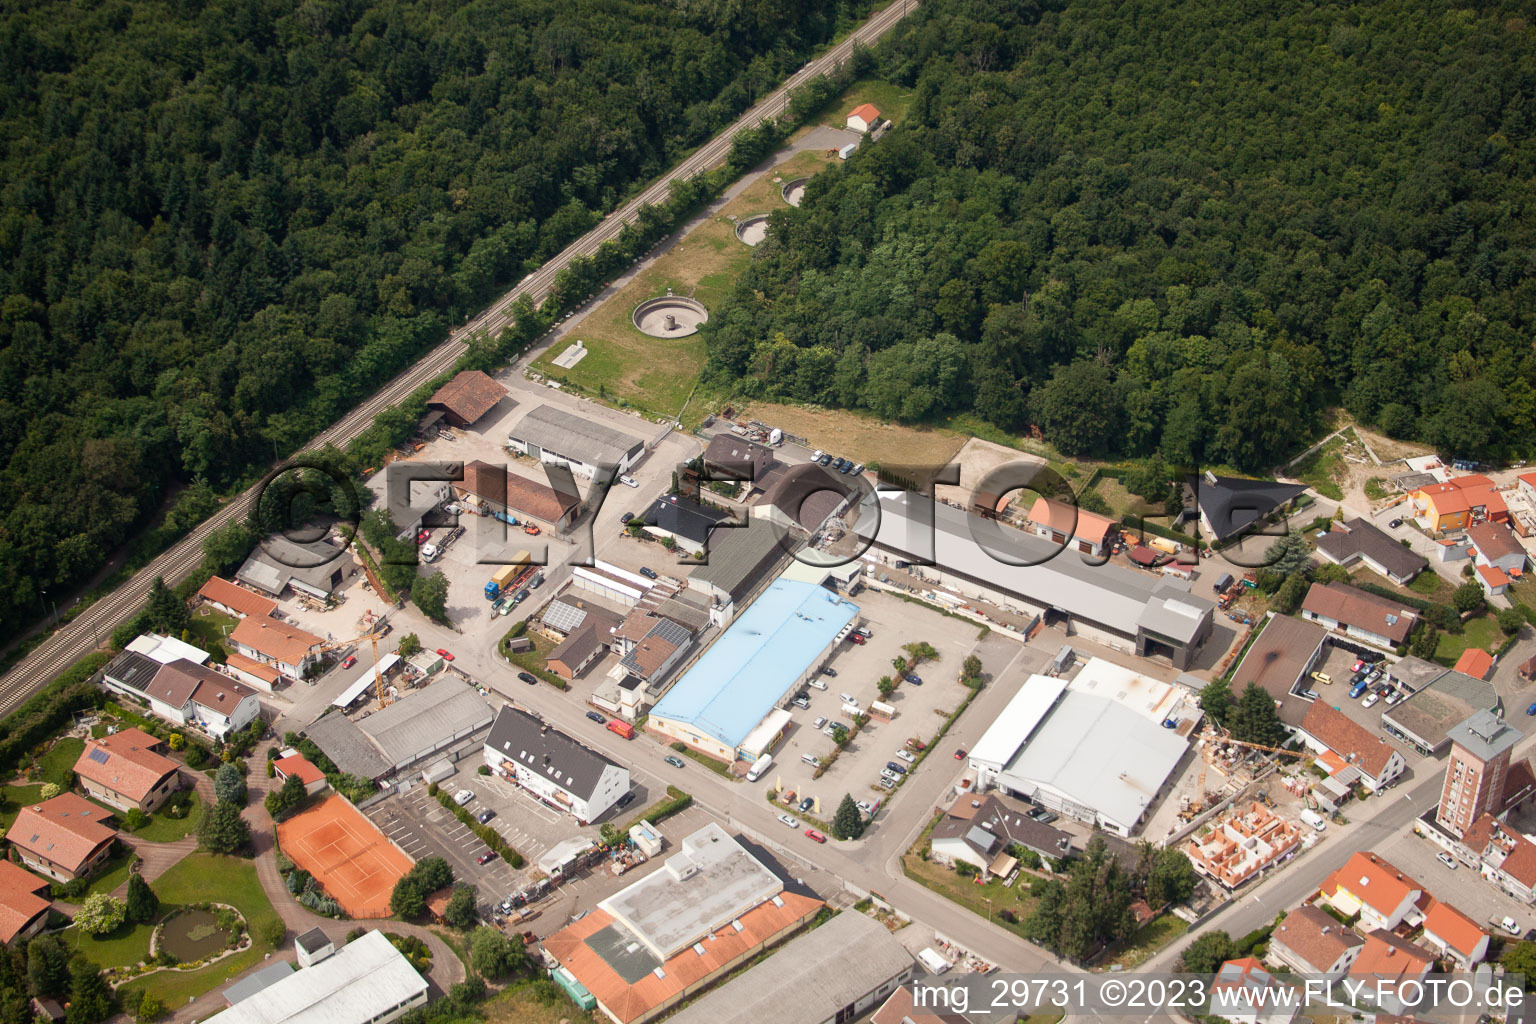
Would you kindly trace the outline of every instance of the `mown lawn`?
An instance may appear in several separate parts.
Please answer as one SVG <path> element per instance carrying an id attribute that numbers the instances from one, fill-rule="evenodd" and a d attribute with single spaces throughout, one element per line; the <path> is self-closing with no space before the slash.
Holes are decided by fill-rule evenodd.
<path id="1" fill-rule="evenodd" d="M 133 840 L 160 843 L 176 841 L 196 831 L 201 821 L 203 810 L 200 796 L 194 788 L 170 798 L 166 806 L 176 802 L 190 805 L 187 815 L 180 819 L 174 818 L 165 813 L 165 807 L 153 814 L 149 823 L 132 834 Z"/>
<path id="2" fill-rule="evenodd" d="M 77 950 L 94 963 L 104 968 L 129 966 L 139 963 L 147 957 L 150 939 L 153 929 L 153 924 L 126 924 L 111 935 L 99 938 L 87 935 L 72 926 L 61 932 L 59 937 L 70 949 Z"/>
<path id="3" fill-rule="evenodd" d="M 279 918 L 262 889 L 253 863 L 240 858 L 193 852 L 152 883 L 164 909 L 194 903 L 215 901 L 236 906 L 245 917 L 254 939 L 250 948 L 199 970 L 190 972 L 162 971 L 125 984 L 119 991 L 127 995 L 150 990 L 171 1007 L 183 1005 L 190 999 L 228 982 L 262 960 L 274 947 L 263 938 L 267 928 Z"/>
<path id="4" fill-rule="evenodd" d="M 132 854 L 128 852 L 123 852 L 108 860 L 101 871 L 91 879 L 86 894 L 110 893 L 128 880 L 129 870 Z"/>
<path id="5" fill-rule="evenodd" d="M 42 781 L 55 783 L 63 790 L 71 789 L 74 782 L 73 767 L 84 751 L 85 741 L 77 737 L 63 737 L 56 741 L 39 761 Z"/>
<path id="6" fill-rule="evenodd" d="M 1005 887 L 1000 879 L 994 878 L 983 885 L 978 885 L 974 878 L 963 878 L 951 869 L 932 861 L 924 861 L 913 852 L 902 856 L 903 871 L 907 876 L 953 902 L 965 907 L 983 918 L 991 917 L 991 921 L 1025 938 L 1022 923 L 1033 911 L 1037 902 L 1030 894 L 1028 886 L 1032 876 L 1027 872 L 1021 872 L 1012 888 Z M 1003 910 L 1012 911 L 1018 922 L 1010 922 L 998 915 Z"/>
<path id="7" fill-rule="evenodd" d="M 846 116 L 856 107 L 867 102 L 873 104 L 885 118 L 900 126 L 913 97 L 913 90 L 877 78 L 864 78 L 856 81 L 840 98 L 828 105 L 822 119 L 824 123 L 841 128 L 846 126 Z"/>
<path id="8" fill-rule="evenodd" d="M 1117 965 L 1124 969 L 1133 969 L 1188 931 L 1188 923 L 1173 914 L 1163 914 L 1144 925 L 1131 935 L 1122 948 L 1116 951 L 1099 965 L 1104 968 Z"/>
<path id="9" fill-rule="evenodd" d="M 21 785 L 6 785 L 3 789 L 4 802 L 0 809 L 0 829 L 9 829 L 22 808 L 36 803 L 40 800 L 42 783 Z"/>
<path id="10" fill-rule="evenodd" d="M 1466 622 L 1460 635 L 1441 633 L 1434 660 L 1446 666 L 1453 666 L 1463 652 L 1471 647 L 1493 652 L 1503 642 L 1504 638 L 1493 615 L 1484 615 Z"/>

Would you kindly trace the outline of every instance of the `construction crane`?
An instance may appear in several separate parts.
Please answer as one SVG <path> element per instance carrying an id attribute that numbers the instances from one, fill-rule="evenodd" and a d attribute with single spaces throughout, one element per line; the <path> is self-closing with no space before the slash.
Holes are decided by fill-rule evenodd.
<path id="1" fill-rule="evenodd" d="M 328 642 L 315 648 L 316 653 L 323 653 L 352 646 L 366 640 L 370 643 L 375 686 L 380 710 L 391 703 L 386 697 L 382 675 L 379 669 L 378 638 L 383 635 L 383 622 L 373 621 L 372 612 L 365 614 L 364 619 L 368 631 L 359 636 L 347 640 Z"/>
<path id="2" fill-rule="evenodd" d="M 1308 757 L 1308 753 L 1289 750 L 1279 747 L 1234 739 L 1223 730 L 1219 732 L 1213 724 L 1208 722 L 1201 735 L 1201 763 L 1197 778 L 1195 803 L 1190 809 L 1194 814 L 1203 809 L 1207 797 L 1206 786 L 1207 771 L 1213 762 L 1216 743 L 1241 747 L 1294 757 Z"/>

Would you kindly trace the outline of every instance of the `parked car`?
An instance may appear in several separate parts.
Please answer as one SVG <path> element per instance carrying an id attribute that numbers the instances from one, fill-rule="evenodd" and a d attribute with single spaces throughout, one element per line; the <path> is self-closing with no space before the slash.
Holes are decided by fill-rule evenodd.
<path id="1" fill-rule="evenodd" d="M 1532 703 L 1526 710 L 1526 714 L 1529 716 L 1536 716 L 1536 703 Z"/>
<path id="2" fill-rule="evenodd" d="M 542 572 L 541 572 L 534 575 L 530 580 L 528 589 L 530 590 L 537 589 L 542 586 L 544 579 Z"/>
<path id="3" fill-rule="evenodd" d="M 431 535 L 430 529 L 421 529 L 417 535 L 417 541 L 419 544 L 424 543 L 430 539 Z"/>
<path id="4" fill-rule="evenodd" d="M 800 822 L 789 814 L 780 814 L 777 819 L 787 826 L 793 828 L 799 828 Z"/>
<path id="5" fill-rule="evenodd" d="M 1389 528 L 1394 529 L 1401 527 L 1403 520 L 1400 518 L 1394 518 L 1389 523 Z"/>
<path id="6" fill-rule="evenodd" d="M 953 756 L 957 760 L 961 760 L 965 758 L 966 754 L 966 750 L 963 748 L 957 748 Z"/>
<path id="7" fill-rule="evenodd" d="M 619 478 L 620 482 L 629 487 L 634 488 L 638 488 L 638 481 L 632 477 L 627 475 L 621 475 Z"/>
<path id="8" fill-rule="evenodd" d="M 538 680 L 531 673 L 524 671 L 517 672 L 517 678 L 529 685 L 536 685 Z"/>
<path id="9" fill-rule="evenodd" d="M 1351 699 L 1357 699 L 1363 695 L 1368 688 L 1367 683 L 1362 679 L 1354 684 L 1349 691 L 1349 695 Z"/>
<path id="10" fill-rule="evenodd" d="M 907 770 L 906 766 L 894 761 L 887 762 L 886 767 L 896 773 L 902 775 L 906 774 Z"/>
<path id="11" fill-rule="evenodd" d="M 1035 807 L 1026 812 L 1026 817 L 1042 823 L 1049 823 L 1058 819 L 1058 815 L 1051 811 L 1043 807 Z"/>
<path id="12" fill-rule="evenodd" d="M 867 644 L 867 638 L 859 633 L 854 633 L 849 635 L 848 639 L 855 645 L 861 646 Z"/>
<path id="13" fill-rule="evenodd" d="M 907 739 L 906 744 L 909 748 L 920 752 L 926 749 L 926 743 L 915 737 Z"/>
<path id="14" fill-rule="evenodd" d="M 628 524 L 634 517 L 634 513 L 630 512 L 626 512 L 621 515 L 621 524 Z"/>
<path id="15" fill-rule="evenodd" d="M 819 463 L 824 453 L 818 449 L 811 454 L 811 462 Z"/>
<path id="16" fill-rule="evenodd" d="M 920 686 L 923 684 L 923 680 L 918 676 L 914 674 L 907 674 L 904 678 L 907 683 L 916 686 Z"/>
<path id="17" fill-rule="evenodd" d="M 348 669 L 357 663 L 357 657 L 354 655 L 350 655 L 341 662 L 340 668 L 344 669 Z"/>
<path id="18" fill-rule="evenodd" d="M 677 768 L 684 768 L 684 762 L 679 758 L 675 756 L 667 756 L 665 759 L 666 763 Z"/>
<path id="19" fill-rule="evenodd" d="M 1311 677 L 1324 685 L 1331 684 L 1332 680 L 1329 675 L 1320 671 L 1315 671 L 1311 673 Z"/>
<path id="20" fill-rule="evenodd" d="M 813 728 L 819 730 L 827 723 L 827 719 L 824 717 L 817 717 L 813 723 Z"/>
<path id="21" fill-rule="evenodd" d="M 844 691 L 839 694 L 840 699 L 845 703 L 851 704 L 857 706 L 858 703 L 856 698 L 848 692 Z"/>
<path id="22" fill-rule="evenodd" d="M 859 627 L 852 632 L 867 639 L 872 638 L 872 631 L 866 627 Z"/>
<path id="23" fill-rule="evenodd" d="M 436 653 L 447 661 L 452 662 L 454 659 L 454 655 L 446 649 L 440 648 L 436 649 Z"/>
<path id="24" fill-rule="evenodd" d="M 477 858 L 477 864 L 484 865 L 495 859 L 496 855 L 494 851 L 487 849 Z"/>
<path id="25" fill-rule="evenodd" d="M 1305 699 L 1311 700 L 1315 700 L 1319 699 L 1319 695 L 1317 691 L 1312 689 L 1305 689 L 1298 694 Z"/>
<path id="26" fill-rule="evenodd" d="M 495 817 L 497 812 L 493 809 L 486 808 L 476 817 L 480 824 L 486 824 Z"/>
<path id="27" fill-rule="evenodd" d="M 837 671 L 831 668 L 822 668 L 821 674 L 828 677 L 836 678 L 838 674 Z"/>
<path id="28" fill-rule="evenodd" d="M 518 591 L 514 597 L 514 605 L 519 604 L 526 600 L 530 595 L 529 590 L 525 588 Z"/>
<path id="29" fill-rule="evenodd" d="M 639 570 L 640 574 L 646 578 L 654 580 L 659 578 L 659 574 L 654 570 L 648 567 L 641 567 Z"/>
<path id="30" fill-rule="evenodd" d="M 856 805 L 859 811 L 867 816 L 872 815 L 873 811 L 872 805 L 865 801 L 858 801 Z"/>
<path id="31" fill-rule="evenodd" d="M 627 806 L 634 801 L 635 797 L 634 791 L 629 791 L 622 795 L 617 802 L 616 806 L 621 809 Z"/>
<path id="32" fill-rule="evenodd" d="M 896 756 L 900 759 L 908 763 L 915 763 L 915 756 L 906 749 L 901 749 L 896 752 Z"/>
<path id="33" fill-rule="evenodd" d="M 831 464 L 832 460 L 832 455 L 824 453 L 818 461 L 820 465 L 827 466 Z"/>
<path id="34" fill-rule="evenodd" d="M 1458 863 L 1451 855 L 1443 851 L 1436 853 L 1436 859 L 1453 871 L 1458 868 Z"/>
<path id="35" fill-rule="evenodd" d="M 836 734 L 836 726 L 832 724 L 827 724 L 821 730 L 823 734 L 829 736 L 827 737 L 835 738 Z"/>
<path id="36" fill-rule="evenodd" d="M 801 813 L 808 813 L 814 805 L 814 799 L 811 797 L 806 797 L 799 803 L 798 807 Z"/>
<path id="37" fill-rule="evenodd" d="M 826 841 L 826 837 L 814 828 L 809 828 L 805 830 L 805 835 L 815 842 L 824 844 Z"/>
<path id="38" fill-rule="evenodd" d="M 1369 708 L 1375 705 L 1380 699 L 1380 694 L 1373 692 L 1363 700 L 1361 707 Z"/>
<path id="39" fill-rule="evenodd" d="M 607 720 L 604 716 L 597 712 L 593 711 L 589 711 L 585 713 L 587 718 L 598 724 L 606 724 Z"/>
<path id="40" fill-rule="evenodd" d="M 888 791 L 894 789 L 895 785 L 894 777 L 886 775 L 882 775 L 875 784 L 880 789 Z"/>
<path id="41" fill-rule="evenodd" d="M 1393 705 L 1403 698 L 1400 691 L 1393 689 L 1385 696 L 1385 703 L 1389 706 Z"/>
<path id="42" fill-rule="evenodd" d="M 474 799 L 474 793 L 468 789 L 461 789 L 454 795 L 454 802 L 459 806 L 463 806 Z"/>
<path id="43" fill-rule="evenodd" d="M 809 700 L 803 695 L 801 696 L 797 696 L 792 700 L 792 705 L 803 710 L 809 710 Z"/>

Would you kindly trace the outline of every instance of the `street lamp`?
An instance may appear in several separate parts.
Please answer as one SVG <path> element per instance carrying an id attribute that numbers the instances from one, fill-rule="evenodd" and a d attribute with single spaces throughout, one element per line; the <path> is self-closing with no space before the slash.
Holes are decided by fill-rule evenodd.
<path id="1" fill-rule="evenodd" d="M 988 919 L 989 925 L 992 917 L 992 899 L 983 897 L 984 902 L 988 905 Z"/>

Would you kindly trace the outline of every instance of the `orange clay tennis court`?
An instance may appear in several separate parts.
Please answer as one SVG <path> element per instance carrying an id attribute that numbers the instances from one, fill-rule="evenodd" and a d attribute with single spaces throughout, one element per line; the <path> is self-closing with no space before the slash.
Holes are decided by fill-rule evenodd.
<path id="1" fill-rule="evenodd" d="M 410 870 L 415 862 L 391 843 L 377 827 L 342 797 L 334 794 L 316 806 L 277 826 L 282 852 L 298 866 L 310 872 L 352 918 L 381 918 L 390 916 L 389 900 L 396 881 Z"/>

